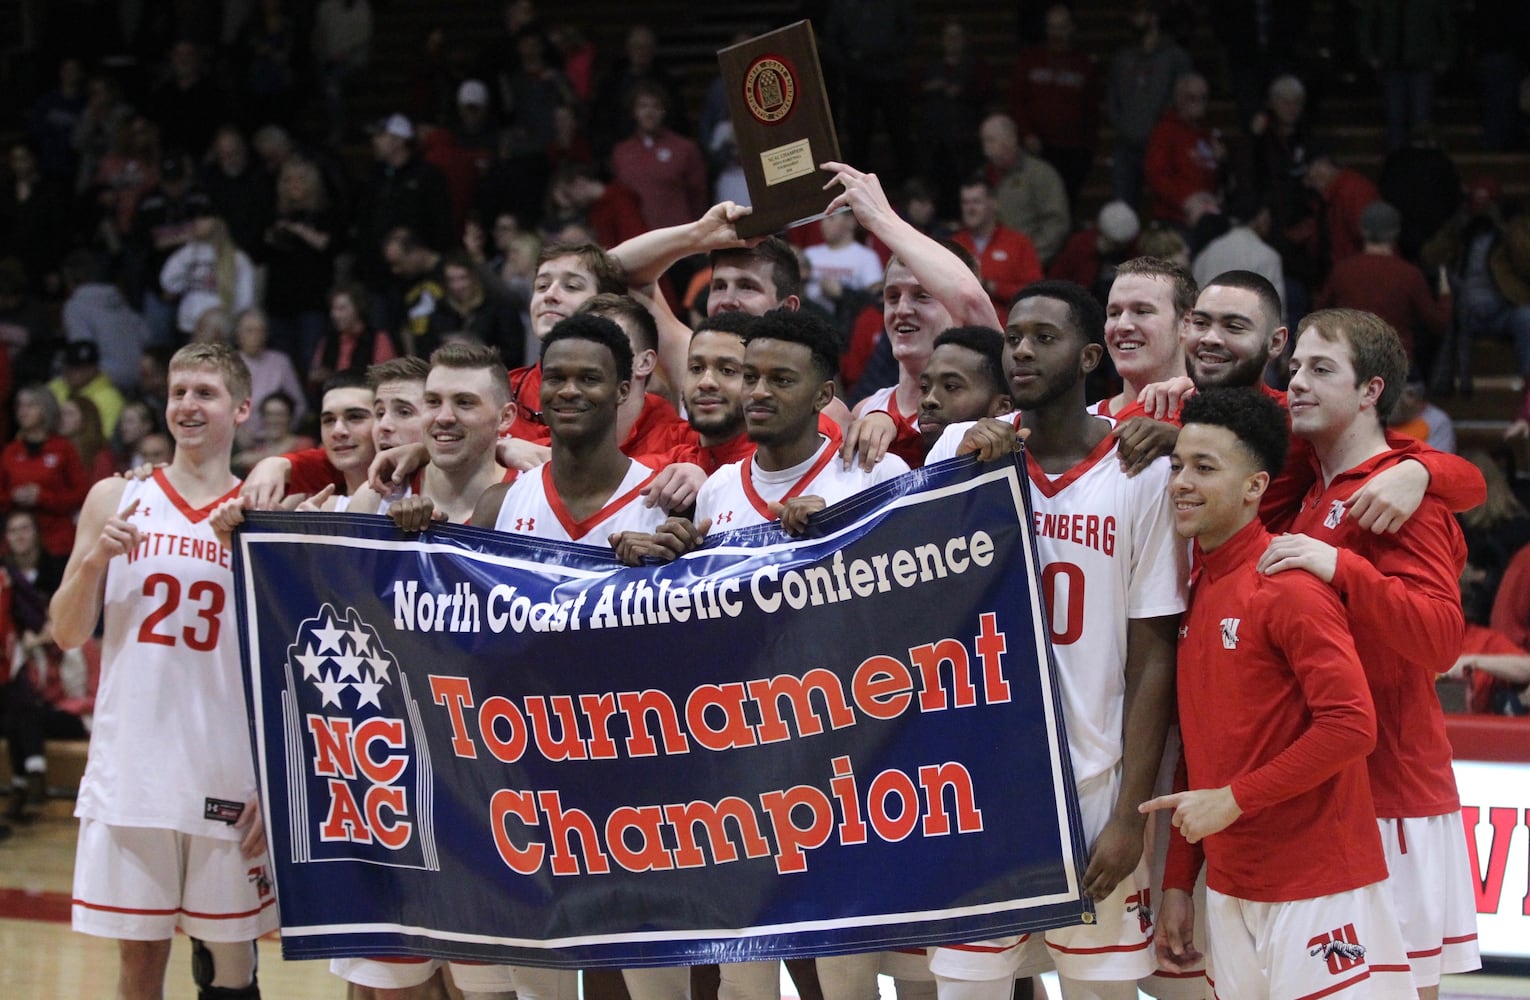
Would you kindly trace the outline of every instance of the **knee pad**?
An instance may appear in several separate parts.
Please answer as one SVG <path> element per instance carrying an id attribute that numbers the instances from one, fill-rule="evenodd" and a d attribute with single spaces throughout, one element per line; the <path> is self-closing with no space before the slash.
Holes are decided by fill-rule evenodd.
<path id="1" fill-rule="evenodd" d="M 192 975 L 199 992 L 199 1000 L 261 1000 L 256 973 L 257 953 L 253 942 L 208 944 L 192 937 Z M 214 985 L 220 982 L 247 980 L 246 985 L 235 987 Z"/>

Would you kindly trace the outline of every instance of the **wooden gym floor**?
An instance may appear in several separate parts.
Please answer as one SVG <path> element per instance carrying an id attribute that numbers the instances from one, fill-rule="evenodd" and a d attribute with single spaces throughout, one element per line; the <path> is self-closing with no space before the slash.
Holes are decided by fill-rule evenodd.
<path id="1" fill-rule="evenodd" d="M 69 929 L 69 902 L 76 832 L 72 801 L 52 800 L 30 823 L 14 824 L 12 837 L 0 842 L 0 999 L 67 1000 L 112 997 L 118 968 L 114 943 L 74 933 Z M 260 978 L 263 995 L 270 1000 L 344 1000 L 345 986 L 327 972 L 327 962 L 286 962 L 281 959 L 279 944 L 274 935 L 260 943 Z M 1477 975 L 1448 978 L 1440 996 L 1457 1000 L 1505 997 L 1530 997 L 1530 977 Z M 189 970 L 189 943 L 180 936 L 174 946 L 165 994 L 166 1000 L 196 1000 Z M 1059 997 L 1054 979 L 1047 976 L 1051 997 Z"/>

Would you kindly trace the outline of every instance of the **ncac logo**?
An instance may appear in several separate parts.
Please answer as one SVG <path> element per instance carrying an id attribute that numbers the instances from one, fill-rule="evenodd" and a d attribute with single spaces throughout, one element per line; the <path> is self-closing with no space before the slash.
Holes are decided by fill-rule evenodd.
<path id="1" fill-rule="evenodd" d="M 318 821 L 306 831 L 298 853 L 335 858 L 325 845 L 340 847 L 340 856 L 374 860 L 393 859 L 410 844 L 417 828 L 410 809 L 421 770 L 411 754 L 406 720 L 407 686 L 394 657 L 384 647 L 375 629 L 361 620 L 354 608 L 341 613 L 326 603 L 317 615 L 302 622 L 288 652 L 288 669 L 299 711 L 305 773 L 291 777 L 289 795 L 301 815 Z"/>

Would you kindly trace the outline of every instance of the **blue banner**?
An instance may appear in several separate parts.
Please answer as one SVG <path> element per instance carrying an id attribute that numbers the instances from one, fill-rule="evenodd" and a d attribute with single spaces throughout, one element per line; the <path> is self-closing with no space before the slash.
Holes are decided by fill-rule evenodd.
<path id="1" fill-rule="evenodd" d="M 235 570 L 252 729 L 287 957 L 417 955 L 555 967 L 667 965 L 816 955 L 966 941 L 1081 922 L 1090 909 L 1078 885 L 1085 858 L 1055 674 L 1041 608 L 1025 478 L 1016 464 L 958 460 L 911 473 L 822 512 L 808 538 L 792 539 L 770 525 L 712 537 L 704 548 L 669 565 L 623 568 L 606 551 L 451 525 L 405 537 L 384 517 L 325 514 L 251 514 L 235 540 Z"/>

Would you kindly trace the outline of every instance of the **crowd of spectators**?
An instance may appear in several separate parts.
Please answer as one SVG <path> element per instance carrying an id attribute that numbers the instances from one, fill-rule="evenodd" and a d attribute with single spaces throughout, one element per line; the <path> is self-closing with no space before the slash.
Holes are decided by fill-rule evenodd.
<path id="1" fill-rule="evenodd" d="M 375 78 L 370 0 L 231 0 L 207 5 L 124 4 L 111 25 L 81 4 L 51 3 L 32 56 L 37 82 L 0 168 L 0 344 L 0 512 L 7 515 L 12 664 L 48 646 L 17 574 L 46 601 L 52 563 L 71 548 L 74 515 L 93 480 L 166 455 L 161 424 L 168 353 L 187 340 L 229 339 L 254 373 L 256 413 L 239 440 L 239 467 L 308 442 L 317 389 L 328 376 L 464 338 L 495 345 L 512 368 L 535 359 L 526 311 L 542 242 L 587 240 L 607 248 L 650 229 L 695 220 L 714 200 L 748 200 L 722 89 L 714 80 L 696 116 L 652 26 L 632 24 L 606 49 L 528 0 L 505 3 L 500 30 L 481 40 L 428 32 L 392 114 L 358 121 L 354 95 Z M 1439 443 L 1450 426 L 1428 394 L 1471 391 L 1474 340 L 1511 340 L 1520 372 L 1530 371 L 1530 217 L 1488 176 L 1463 182 L 1432 121 L 1434 81 L 1466 52 L 1474 58 L 1487 149 L 1523 148 L 1530 10 L 1524 3 L 1375 0 L 1341 8 L 1333 80 L 1373 71 L 1386 122 L 1386 159 L 1375 181 L 1321 139 L 1322 112 L 1299 55 L 1316 50 L 1301 3 L 1219 2 L 1205 25 L 1187 2 L 1134 0 L 1115 51 L 1085 51 L 1069 5 L 1021 6 L 1023 44 L 1005 66 L 973 49 L 971 27 L 953 19 L 924 40 L 913 0 L 830 0 L 810 7 L 850 162 L 877 168 L 911 223 L 972 252 L 1001 316 L 1016 290 L 1043 276 L 1074 280 L 1104 297 L 1119 263 L 1143 252 L 1181 259 L 1199 278 L 1241 267 L 1272 279 L 1290 322 L 1312 308 L 1343 304 L 1377 312 L 1399 329 L 1420 374 L 1400 423 Z M 843 383 L 853 401 L 897 378 L 881 323 L 880 284 L 888 253 L 844 215 L 794 230 L 812 307 L 834 318 L 846 341 Z M 1514 574 L 1508 539 L 1530 537 L 1509 477 L 1474 524 L 1473 593 Z M 706 261 L 690 258 L 669 271 L 661 289 L 680 313 L 705 311 Z M 1203 28 L 1222 43 L 1226 63 L 1198 65 L 1189 53 Z M 1112 199 L 1083 218 L 1087 178 L 1108 176 Z M 53 697 L 80 706 L 84 689 L 53 684 Z M 1509 436 L 1530 441 L 1530 402 Z"/>

